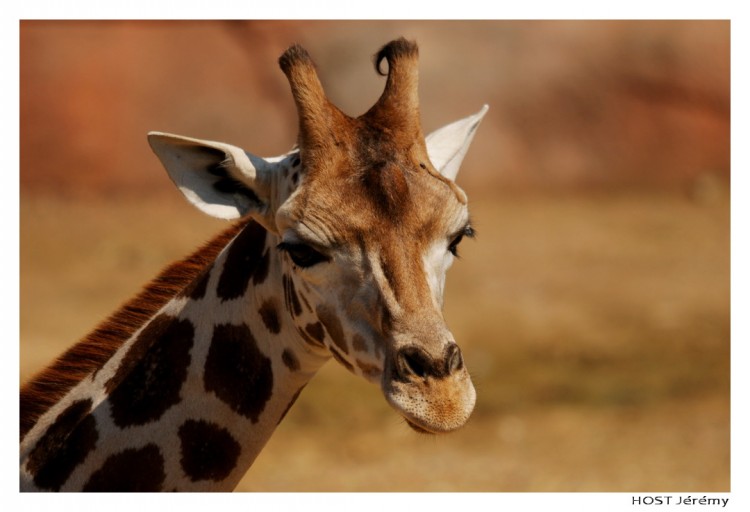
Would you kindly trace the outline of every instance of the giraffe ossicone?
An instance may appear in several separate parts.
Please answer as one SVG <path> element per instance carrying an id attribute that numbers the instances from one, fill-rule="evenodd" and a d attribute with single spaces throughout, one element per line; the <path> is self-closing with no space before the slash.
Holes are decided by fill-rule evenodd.
<path id="1" fill-rule="evenodd" d="M 239 221 L 197 252 L 163 271 L 145 290 L 21 389 L 21 490 L 107 491 L 233 490 L 314 373 L 332 357 L 353 373 L 379 385 L 386 400 L 417 432 L 446 433 L 463 426 L 474 408 L 476 394 L 460 350 L 444 320 L 442 310 L 445 276 L 464 237 L 473 235 L 464 192 L 455 183 L 456 174 L 487 107 L 424 137 L 419 119 L 417 45 L 400 38 L 387 44 L 375 56 L 376 71 L 385 60 L 388 66 L 385 90 L 370 111 L 352 119 L 328 101 L 307 51 L 295 44 L 278 59 L 290 85 L 300 121 L 297 145 L 290 153 L 275 158 L 261 158 L 229 144 L 154 132 L 147 139 L 169 175 L 190 202 L 208 215 Z"/>

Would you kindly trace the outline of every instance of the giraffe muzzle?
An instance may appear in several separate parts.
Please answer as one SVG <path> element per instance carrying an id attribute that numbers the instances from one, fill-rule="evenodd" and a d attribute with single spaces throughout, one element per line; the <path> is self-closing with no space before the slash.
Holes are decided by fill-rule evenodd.
<path id="1" fill-rule="evenodd" d="M 408 425 L 420 433 L 446 433 L 456 430 L 465 424 L 474 408 L 476 393 L 464 363 L 460 348 L 454 343 L 449 343 L 439 356 L 432 355 L 425 349 L 415 345 L 408 345 L 398 349 L 386 364 L 382 385 L 386 399 L 405 419 Z"/>

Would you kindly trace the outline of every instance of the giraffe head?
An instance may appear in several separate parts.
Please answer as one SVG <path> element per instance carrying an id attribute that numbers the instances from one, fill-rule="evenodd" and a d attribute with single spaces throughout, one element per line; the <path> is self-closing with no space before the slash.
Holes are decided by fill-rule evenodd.
<path id="1" fill-rule="evenodd" d="M 345 115 L 327 99 L 308 53 L 299 46 L 293 46 L 280 57 L 280 66 L 288 79 L 299 116 L 298 146 L 289 154 L 275 158 L 260 158 L 227 144 L 151 132 L 149 141 L 180 189 L 194 205 L 214 216 L 228 218 L 250 215 L 276 237 L 285 301 L 292 322 L 301 338 L 328 351 L 349 370 L 379 384 L 388 402 L 417 430 L 432 433 L 453 431 L 464 424 L 473 410 L 476 394 L 459 348 L 442 315 L 445 274 L 455 258 L 460 240 L 473 235 L 465 194 L 453 181 L 485 110 L 442 128 L 424 138 L 420 124 L 417 89 L 417 45 L 400 38 L 384 46 L 375 56 L 375 67 L 380 74 L 383 61 L 388 65 L 386 88 L 374 106 L 356 119 Z"/>

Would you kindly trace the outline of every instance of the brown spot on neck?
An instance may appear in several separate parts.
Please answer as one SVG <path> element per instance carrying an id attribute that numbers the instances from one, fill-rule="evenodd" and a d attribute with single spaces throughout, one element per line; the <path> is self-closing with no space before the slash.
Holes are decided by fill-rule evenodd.
<path id="1" fill-rule="evenodd" d="M 83 488 L 86 492 L 154 492 L 161 491 L 163 483 L 166 477 L 164 469 L 164 459 L 160 450 L 157 445 L 150 443 L 141 448 L 137 449 L 130 448 L 109 457 L 99 470 L 93 473 Z"/>
<path id="2" fill-rule="evenodd" d="M 98 438 L 95 419 L 90 413 L 92 403 L 90 399 L 75 401 L 63 411 L 40 439 L 28 457 L 27 469 L 32 476 L 38 488 L 59 491 L 76 467 L 83 462 L 90 451 L 94 449 Z"/>
<path id="3" fill-rule="evenodd" d="M 120 427 L 144 424 L 158 419 L 171 407 L 179 403 L 182 385 L 186 379 L 191 358 L 190 351 L 194 342 L 194 327 L 190 321 L 174 319 L 160 314 L 143 331 L 125 356 L 121 365 L 116 373 L 107 383 L 105 387 L 110 393 L 109 400 L 114 423 Z"/>
<path id="4" fill-rule="evenodd" d="M 251 279 L 257 284 L 262 283 L 268 275 L 269 258 L 267 254 L 263 256 L 266 238 L 266 229 L 254 222 L 248 224 L 233 241 L 228 251 L 217 287 L 217 296 L 224 300 L 232 300 L 243 296 L 247 290 Z"/>
<path id="5" fill-rule="evenodd" d="M 281 330 L 281 322 L 279 316 L 277 303 L 276 299 L 272 298 L 265 300 L 259 309 L 259 314 L 264 324 L 271 334 L 278 334 Z"/>
<path id="6" fill-rule="evenodd" d="M 315 323 L 310 323 L 305 326 L 304 330 L 298 329 L 307 343 L 319 347 L 324 347 L 325 331 L 322 324 L 319 322 L 313 322 Z"/>
<path id="7" fill-rule="evenodd" d="M 284 349 L 282 353 L 282 360 L 285 365 L 290 371 L 294 372 L 299 371 L 300 367 L 300 363 L 297 357 L 293 352 L 288 349 Z"/>
<path id="8" fill-rule="evenodd" d="M 241 447 L 228 430 L 211 422 L 200 420 L 188 420 L 180 426 L 178 433 L 180 439 L 181 455 L 180 463 L 186 475 L 194 482 L 204 480 L 221 481 L 227 478 L 236 465 L 241 451 Z"/>
<path id="9" fill-rule="evenodd" d="M 250 419 L 253 423 L 257 423 L 272 393 L 274 379 L 270 359 L 261 352 L 252 333 L 247 325 L 222 324 L 215 326 L 205 365 L 204 378 L 205 391 L 215 393 L 217 397 L 228 405 L 236 412 Z"/>
<path id="10" fill-rule="evenodd" d="M 293 279 L 285 274 L 282 277 L 282 282 L 284 293 L 286 307 L 293 317 L 301 316 L 302 312 L 302 307 L 296 291 Z"/>

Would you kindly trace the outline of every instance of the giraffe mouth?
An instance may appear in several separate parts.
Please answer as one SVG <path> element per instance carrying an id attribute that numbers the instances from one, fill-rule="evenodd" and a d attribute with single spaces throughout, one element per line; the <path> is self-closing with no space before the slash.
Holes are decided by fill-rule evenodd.
<path id="1" fill-rule="evenodd" d="M 436 432 L 431 431 L 419 426 L 408 419 L 404 418 L 408 426 L 416 432 L 420 434 L 435 435 L 436 435 Z"/>
<path id="2" fill-rule="evenodd" d="M 422 389 L 418 386 L 392 381 L 388 384 L 390 388 L 384 393 L 387 401 L 399 414 L 410 428 L 418 433 L 433 435 L 450 433 L 462 427 L 468 419 L 473 409 L 475 401 L 475 390 L 467 378 L 456 392 L 446 394 L 442 388 L 453 388 L 455 383 L 432 380 Z"/>

